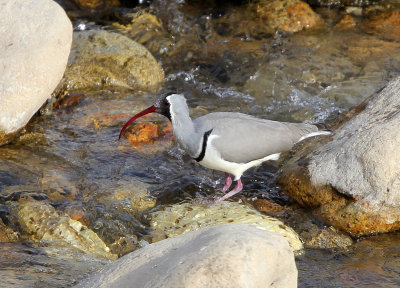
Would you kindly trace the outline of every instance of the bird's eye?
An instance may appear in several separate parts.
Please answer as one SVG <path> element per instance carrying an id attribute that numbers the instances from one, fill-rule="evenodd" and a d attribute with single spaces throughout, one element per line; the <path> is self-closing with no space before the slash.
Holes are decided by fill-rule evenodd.
<path id="1" fill-rule="evenodd" d="M 166 101 L 165 99 L 164 104 L 166 106 L 170 106 L 170 104 L 167 99 Z"/>

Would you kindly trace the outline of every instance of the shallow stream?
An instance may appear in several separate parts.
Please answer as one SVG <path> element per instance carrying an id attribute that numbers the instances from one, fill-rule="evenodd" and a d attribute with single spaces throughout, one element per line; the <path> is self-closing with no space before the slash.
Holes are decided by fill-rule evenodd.
<path id="1" fill-rule="evenodd" d="M 156 201 L 155 211 L 167 205 L 196 198 L 215 198 L 221 195 L 219 188 L 223 180 L 223 174 L 203 168 L 189 158 L 173 141 L 170 135 L 144 145 L 134 147 L 125 140 L 117 141 L 120 128 L 129 116 L 151 105 L 158 92 L 134 91 L 123 89 L 79 91 L 84 95 L 80 101 L 66 108 L 55 109 L 52 114 L 38 117 L 28 126 L 26 134 L 18 141 L 0 148 L 0 217 L 6 225 L 18 229 L 12 207 L 24 197 L 48 201 L 60 211 L 75 210 L 84 211 L 86 223 L 107 243 L 115 243 L 121 236 L 125 241 L 117 250 L 121 255 L 140 247 L 140 240 L 149 241 L 149 228 L 143 213 L 135 213 L 130 202 L 110 197 L 111 191 L 129 189 L 134 181 L 145 183 Z M 292 34 L 280 33 L 243 39 L 233 33 L 217 33 L 212 13 L 192 14 L 176 28 L 175 33 L 186 31 L 183 27 L 197 21 L 205 34 L 212 33 L 201 43 L 191 43 L 187 32 L 179 41 L 181 47 L 187 41 L 188 46 L 178 53 L 166 54 L 153 52 L 165 70 L 167 81 L 162 89 L 184 92 L 194 117 L 215 111 L 238 111 L 264 118 L 285 121 L 330 122 L 379 89 L 392 78 L 400 74 L 400 44 L 368 34 L 360 29 L 342 30 L 328 24 L 320 29 Z M 308 249 L 296 260 L 299 273 L 299 287 L 400 287 L 400 233 L 391 233 L 358 240 L 354 246 L 344 251 L 337 249 Z M 0 244 L 0 287 L 68 287 L 108 262 L 67 248 L 53 247 L 48 243 L 19 242 Z M 233 201 L 265 198 L 284 205 L 293 203 L 274 183 L 275 166 L 264 165 L 243 175 L 244 191 Z M 152 115 L 142 121 L 166 121 L 162 116 Z M 214 24 L 215 31 L 203 22 Z M 85 21 L 75 19 L 76 26 Z M 153 40 L 149 48 L 158 47 Z M 111 31 L 116 27 L 106 26 Z"/>

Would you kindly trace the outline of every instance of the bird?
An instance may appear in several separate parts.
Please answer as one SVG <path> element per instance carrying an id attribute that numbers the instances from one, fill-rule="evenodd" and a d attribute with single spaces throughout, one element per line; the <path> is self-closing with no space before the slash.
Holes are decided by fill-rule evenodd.
<path id="1" fill-rule="evenodd" d="M 247 170 L 269 160 L 278 160 L 281 152 L 289 151 L 296 143 L 307 138 L 322 135 L 327 135 L 331 133 L 324 125 L 301 123 L 282 122 L 259 118 L 238 112 L 216 112 L 207 114 L 192 120 L 189 113 L 189 109 L 186 99 L 183 94 L 174 94 L 166 93 L 156 98 L 155 104 L 135 115 L 126 122 L 119 133 L 119 141 L 124 134 L 129 125 L 139 118 L 150 113 L 158 113 L 168 118 L 172 124 L 173 132 L 176 140 L 186 153 L 204 167 L 224 172 L 226 180 L 222 191 L 227 192 L 234 180 L 236 184 L 233 189 L 212 203 L 219 203 L 240 192 L 244 188 L 241 180 L 242 174 Z M 232 182 L 231 174 L 234 178 Z"/>

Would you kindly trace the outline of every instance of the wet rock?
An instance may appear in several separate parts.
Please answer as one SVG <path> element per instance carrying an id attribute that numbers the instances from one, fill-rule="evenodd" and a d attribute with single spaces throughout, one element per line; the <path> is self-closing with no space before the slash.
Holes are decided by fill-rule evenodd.
<path id="1" fill-rule="evenodd" d="M 96 199 L 90 198 L 85 206 L 85 220 L 90 222 L 89 228 L 93 229 L 97 234 L 106 244 L 110 248 L 112 253 L 121 256 L 126 254 L 138 248 L 139 245 L 137 235 L 143 235 L 145 228 L 143 224 L 139 222 L 137 214 L 152 208 L 156 205 L 156 199 L 151 196 L 148 189 L 150 185 L 129 177 L 126 179 L 121 179 L 111 184 L 109 189 L 99 190 L 96 196 Z"/>
<path id="2" fill-rule="evenodd" d="M 320 230 L 317 234 L 313 235 L 309 235 L 312 236 L 304 242 L 305 247 L 314 248 L 321 248 L 325 249 L 334 248 L 346 248 L 353 245 L 353 240 L 348 235 L 344 233 L 339 231 L 331 226 L 331 227 Z"/>
<path id="3" fill-rule="evenodd" d="M 150 214 L 150 226 L 153 230 L 153 241 L 157 241 L 166 237 L 171 237 L 175 236 L 206 227 L 229 223 L 251 224 L 260 226 L 272 232 L 278 233 L 288 239 L 291 247 L 295 251 L 302 249 L 302 244 L 297 234 L 289 227 L 283 224 L 280 220 L 264 215 L 253 209 L 247 206 L 239 204 L 235 202 L 225 202 L 207 207 L 204 205 L 199 205 L 188 203 L 170 206 L 161 211 L 154 212 Z"/>
<path id="4" fill-rule="evenodd" d="M 347 234 L 338 230 L 331 226 L 327 227 L 310 215 L 301 209 L 293 207 L 283 207 L 273 202 L 263 199 L 257 199 L 253 204 L 257 210 L 282 221 L 287 225 L 293 228 L 300 238 L 306 248 L 317 248 L 321 249 L 334 248 L 345 249 L 353 244 L 353 239 Z"/>
<path id="5" fill-rule="evenodd" d="M 86 216 L 86 211 L 82 204 L 70 204 L 72 205 L 67 205 L 62 207 L 60 210 L 61 211 L 66 214 L 73 220 L 75 220 L 81 222 L 83 225 L 88 226 L 90 223 Z"/>
<path id="6" fill-rule="evenodd" d="M 163 70 L 154 58 L 146 48 L 124 36 L 116 33 L 104 31 L 83 31 L 74 33 L 74 38 L 70 55 L 67 69 L 64 77 L 71 89 L 81 89 L 93 87 L 109 87 L 116 86 L 137 89 L 146 89 L 155 88 L 164 81 L 164 77 Z"/>
<path id="7" fill-rule="evenodd" d="M 2 267 L 2 276 L 0 279 L 0 287 L 26 288 L 29 287 L 69 287 L 75 284 L 80 280 L 87 279 L 87 275 L 97 271 L 110 262 L 110 260 L 99 258 L 94 255 L 85 253 L 72 247 L 49 247 L 44 243 L 37 244 L 24 241 L 25 242 L 0 243 L 0 247 L 2 254 L 0 258 L 0 265 Z"/>
<path id="8" fill-rule="evenodd" d="M 372 5 L 378 2 L 383 2 L 379 0 L 307 0 L 306 2 L 313 6 L 331 7 L 346 6 L 363 7 L 367 6 Z"/>
<path id="9" fill-rule="evenodd" d="M 260 1 L 257 5 L 257 12 L 258 16 L 265 20 L 274 31 L 279 30 L 287 32 L 297 32 L 301 30 L 315 27 L 318 25 L 322 24 L 320 17 L 313 11 L 307 3 L 296 0 L 287 0 L 283 1 L 277 0 L 272 1 Z"/>
<path id="10" fill-rule="evenodd" d="M 173 49 L 174 43 L 171 38 L 171 36 L 164 28 L 160 19 L 156 16 L 152 14 L 142 11 L 137 13 L 131 13 L 130 15 L 132 18 L 130 23 L 126 24 L 114 23 L 113 26 L 121 31 L 125 35 L 139 43 L 145 46 L 150 51 L 155 55 L 160 55 L 168 53 L 170 49 Z"/>
<path id="11" fill-rule="evenodd" d="M 284 237 L 268 231 L 263 228 L 251 225 L 233 224 L 206 228 L 152 244 L 125 256 L 110 265 L 89 280 L 81 282 L 77 287 L 289 287 L 297 287 L 297 271 L 294 261 L 294 255 Z"/>
<path id="12" fill-rule="evenodd" d="M 400 228 L 400 217 L 398 213 L 400 200 L 399 190 L 399 169 L 400 153 L 399 149 L 400 139 L 398 127 L 400 120 L 398 109 L 400 105 L 398 95 L 400 88 L 400 77 L 389 83 L 386 88 L 367 101 L 357 110 L 361 112 L 339 126 L 331 138 L 326 136 L 323 141 L 314 139 L 298 149 L 282 169 L 278 182 L 288 194 L 303 206 L 311 208 L 313 213 L 334 227 L 348 232 L 355 236 L 368 235 L 372 233 L 392 231 Z"/>
<path id="13" fill-rule="evenodd" d="M 61 100 L 59 102 L 55 103 L 54 108 L 67 109 L 73 107 L 77 105 L 83 100 L 84 96 L 84 94 L 82 93 L 73 93 L 66 96 Z"/>
<path id="14" fill-rule="evenodd" d="M 65 215 L 61 215 L 51 206 L 45 202 L 33 201 L 26 201 L 19 204 L 18 212 L 19 222 L 23 230 L 34 240 L 39 241 L 39 240 L 52 242 L 61 245 L 72 246 L 81 250 L 87 253 L 91 253 L 101 257 L 113 259 L 117 257 L 109 252 L 110 250 L 96 234 L 78 221 L 72 219 Z"/>
<path id="15" fill-rule="evenodd" d="M 121 123 L 121 124 L 132 115 L 128 113 L 117 113 L 119 114 L 107 115 L 103 115 L 90 118 L 93 122 L 95 129 L 101 129 L 110 127 L 115 126 Z"/>
<path id="16" fill-rule="evenodd" d="M 49 201 L 58 202 L 62 202 L 68 200 L 70 201 L 75 199 L 79 192 L 75 185 L 69 180 L 68 180 L 67 176 L 62 174 L 62 172 L 58 170 L 52 171 L 46 171 L 43 176 L 40 180 L 40 185 L 42 192 L 47 195 Z"/>
<path id="17" fill-rule="evenodd" d="M 253 202 L 253 204 L 254 208 L 258 211 L 262 212 L 268 215 L 276 213 L 284 210 L 286 208 L 272 201 L 265 199 L 258 199 Z"/>
<path id="18" fill-rule="evenodd" d="M 5 225 L 2 219 L 0 219 L 0 242 L 10 242 L 17 241 L 21 238 L 20 237 L 19 233 L 10 228 Z"/>
<path id="19" fill-rule="evenodd" d="M 150 122 L 143 122 L 137 124 L 131 129 L 126 133 L 129 143 L 135 146 L 138 145 L 155 142 L 153 141 L 167 134 L 172 134 L 172 126 L 170 122 L 164 122 L 157 124 Z"/>
<path id="20" fill-rule="evenodd" d="M 383 13 L 370 19 L 366 21 L 362 27 L 365 32 L 381 37 L 388 40 L 400 42 L 400 10 L 394 10 L 394 11 Z"/>
<path id="21" fill-rule="evenodd" d="M 103 9 L 116 6 L 119 6 L 120 4 L 119 0 L 74 0 L 74 1 L 79 7 L 84 8 L 96 9 L 97 8 L 103 8 Z"/>
<path id="22" fill-rule="evenodd" d="M 349 15 L 345 15 L 340 21 L 340 22 L 335 25 L 336 28 L 343 29 L 351 29 L 355 27 L 356 27 L 356 23 L 355 18 Z"/>
<path id="23" fill-rule="evenodd" d="M 127 199 L 130 203 L 131 207 L 130 212 L 133 213 L 142 212 L 149 209 L 154 207 L 156 204 L 156 199 L 150 195 L 149 189 L 150 185 L 140 181 L 132 179 L 128 180 L 130 181 L 124 182 L 126 181 L 121 181 L 117 184 L 117 188 L 111 194 L 112 199 L 109 200 L 123 202 Z"/>
<path id="24" fill-rule="evenodd" d="M 4 144 L 11 140 L 17 133 L 31 118 L 47 100 L 61 79 L 66 66 L 72 39 L 72 25 L 62 8 L 54 2 L 49 0 L 26 0 L 16 1 L 0 0 L 0 26 L 3 35 L 0 40 L 0 145 Z"/>

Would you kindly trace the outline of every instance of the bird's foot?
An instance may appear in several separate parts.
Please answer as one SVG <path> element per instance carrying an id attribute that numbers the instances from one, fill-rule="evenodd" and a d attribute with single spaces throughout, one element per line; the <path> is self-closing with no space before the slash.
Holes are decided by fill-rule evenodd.
<path id="1" fill-rule="evenodd" d="M 217 204 L 229 198 L 238 193 L 243 189 L 243 185 L 241 181 L 241 179 L 240 178 L 237 182 L 236 187 L 222 197 L 213 202 L 212 204 Z"/>
<path id="2" fill-rule="evenodd" d="M 225 192 L 229 189 L 232 183 L 233 182 L 231 176 L 230 178 L 230 174 L 226 173 L 225 172 L 226 180 L 224 187 L 223 185 L 222 191 Z"/>

